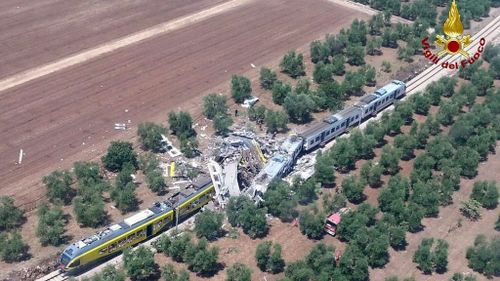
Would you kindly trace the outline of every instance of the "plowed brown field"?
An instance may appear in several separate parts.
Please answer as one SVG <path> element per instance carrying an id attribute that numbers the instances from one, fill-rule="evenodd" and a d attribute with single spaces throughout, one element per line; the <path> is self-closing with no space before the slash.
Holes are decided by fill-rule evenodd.
<path id="1" fill-rule="evenodd" d="M 275 60 L 288 50 L 306 46 L 311 41 L 328 33 L 333 33 L 349 24 L 354 17 L 365 18 L 364 15 L 322 0 L 307 1 L 295 0 L 250 0 L 237 7 L 209 18 L 166 32 L 148 40 L 119 49 L 19 85 L 0 93 L 0 194 L 14 195 L 19 203 L 28 203 L 44 194 L 39 182 L 42 176 L 57 168 L 68 168 L 75 160 L 87 160 L 101 156 L 110 140 L 132 138 L 136 129 L 125 132 L 113 131 L 113 123 L 130 121 L 133 126 L 145 120 L 165 121 L 167 111 L 181 108 L 199 115 L 201 97 L 217 86 L 227 82 L 232 74 L 249 72 L 251 62 L 258 67 Z M 5 78 L 12 74 L 44 64 L 160 23 L 174 20 L 227 1 L 206 0 L 202 1 L 169 1 L 163 6 L 164 1 L 119 1 L 107 1 L 105 5 L 96 1 L 80 1 L 87 9 L 61 1 L 42 0 L 20 6 L 18 13 L 15 1 L 1 1 L 0 40 L 4 42 L 2 50 L 6 55 L 0 57 L 0 77 Z M 21 165 L 16 164 L 18 153 L 21 148 L 26 152 Z"/>
<path id="2" fill-rule="evenodd" d="M 150 0 L 146 1 L 128 0 L 87 1 L 83 0 L 66 1 L 62 0 L 44 0 L 30 1 L 6 0 L 0 2 L 0 35 L 1 49 L 0 79 L 36 66 L 50 62 L 119 37 L 125 36 L 152 26 L 184 15 L 193 13 L 229 0 Z"/>

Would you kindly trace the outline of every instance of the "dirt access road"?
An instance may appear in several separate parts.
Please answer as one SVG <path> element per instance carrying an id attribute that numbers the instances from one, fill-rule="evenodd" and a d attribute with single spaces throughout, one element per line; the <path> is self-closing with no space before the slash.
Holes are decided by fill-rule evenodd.
<path id="1" fill-rule="evenodd" d="M 124 47 L 92 59 L 0 92 L 0 137 L 3 141 L 0 145 L 0 194 L 14 195 L 19 203 L 30 202 L 44 194 L 39 182 L 42 176 L 57 168 L 67 168 L 76 160 L 92 159 L 101 156 L 110 140 L 131 138 L 135 129 L 125 132 L 113 131 L 113 123 L 131 121 L 132 126 L 146 120 L 165 121 L 167 111 L 180 108 L 199 114 L 201 97 L 215 86 L 227 82 L 232 74 L 246 72 L 250 67 L 250 63 L 260 66 L 279 57 L 288 50 L 303 46 L 327 33 L 334 33 L 351 22 L 354 17 L 367 18 L 364 14 L 321 0 L 308 1 L 292 0 L 267 1 L 263 0 L 249 0 L 242 5 L 201 21 L 164 33 L 146 41 Z M 65 51 L 64 43 L 58 48 L 50 46 L 56 38 L 40 37 L 34 32 L 30 35 L 33 43 L 39 38 L 46 54 L 38 54 L 36 49 L 24 54 L 45 65 Z M 74 50 L 89 48 L 90 42 L 98 42 L 114 36 L 113 28 L 109 29 L 107 37 L 100 32 L 98 23 L 94 35 L 88 32 L 90 37 L 97 36 L 95 40 L 83 36 L 80 47 L 77 42 L 72 45 Z M 102 21 L 113 22 L 114 17 L 121 18 L 128 17 L 111 11 L 115 8 L 104 5 L 101 9 L 108 9 Z M 158 4 L 151 4 L 135 5 L 138 10 L 147 5 L 148 11 L 155 14 Z M 21 165 L 16 164 L 19 148 L 24 148 L 25 156 Z M 78 37 L 78 28 L 70 26 L 68 31 L 59 33 Z M 25 58 L 25 63 L 14 67 L 18 70 L 34 66 Z M 135 19 L 129 34 L 136 32 L 142 25 L 137 23 Z M 193 14 L 200 13 L 199 9 L 190 6 L 177 11 L 197 10 Z M 0 59 L 6 61 L 17 61 L 7 56 Z M 66 17 L 72 18 L 72 11 L 67 11 Z M 3 75 L 13 72 L 2 70 Z M 147 13 L 135 11 L 129 14 Z M 208 1 L 202 1 L 205 5 L 210 6 Z M 220 1 L 210 1 L 217 5 Z"/>
<path id="2" fill-rule="evenodd" d="M 4 78 L 32 68 L 40 66 L 106 42 L 174 19 L 179 17 L 201 11 L 230 0 L 151 0 L 147 1 L 127 0 L 88 1 L 82 0 L 67 1 L 61 0 L 41 0 L 33 1 L 5 0 L 0 2 L 0 52 L 1 56 L 0 73 L 0 78 Z"/>

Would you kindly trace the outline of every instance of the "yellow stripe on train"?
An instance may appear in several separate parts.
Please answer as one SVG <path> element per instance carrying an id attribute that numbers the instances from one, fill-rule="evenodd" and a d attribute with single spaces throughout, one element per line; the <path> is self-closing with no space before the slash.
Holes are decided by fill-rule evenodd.
<path id="1" fill-rule="evenodd" d="M 147 239 L 147 230 L 148 226 L 153 225 L 152 232 L 152 236 L 156 235 L 166 227 L 170 223 L 176 223 L 176 214 L 179 218 L 183 218 L 191 214 L 199 209 L 210 201 L 215 191 L 213 184 L 210 184 L 210 186 L 201 192 L 180 205 L 176 208 L 156 218 L 134 228 L 129 231 L 118 236 L 103 244 L 93 248 L 71 260 L 66 268 L 68 270 L 93 262 L 137 244 Z"/>

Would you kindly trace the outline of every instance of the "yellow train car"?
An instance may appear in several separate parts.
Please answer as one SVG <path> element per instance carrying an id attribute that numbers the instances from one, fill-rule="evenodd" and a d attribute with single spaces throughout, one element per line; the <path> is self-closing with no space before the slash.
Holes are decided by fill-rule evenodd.
<path id="1" fill-rule="evenodd" d="M 90 237 L 83 239 L 72 244 L 65 249 L 60 258 L 60 268 L 65 271 L 70 271 L 84 266 L 90 264 L 142 242 L 175 225 L 193 214 L 213 199 L 215 192 L 214 186 L 210 180 L 205 179 L 199 183 L 194 183 L 188 191 L 178 193 L 168 200 L 163 202 L 157 202 L 150 209 L 143 210 L 120 222 L 112 225 Z"/>

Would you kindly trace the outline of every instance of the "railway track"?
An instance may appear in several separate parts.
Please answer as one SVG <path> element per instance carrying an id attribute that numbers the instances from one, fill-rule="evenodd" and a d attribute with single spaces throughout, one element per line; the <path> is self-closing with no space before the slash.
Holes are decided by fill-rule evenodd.
<path id="1" fill-rule="evenodd" d="M 66 274 L 60 271 L 61 270 L 57 270 L 53 272 L 52 272 L 45 276 L 35 280 L 36 281 L 63 281 L 68 279 L 68 276 L 64 275 Z"/>
<path id="2" fill-rule="evenodd" d="M 481 38 L 485 38 L 487 43 L 491 41 L 498 35 L 500 28 L 500 15 L 494 19 L 476 34 L 472 36 L 472 43 L 464 49 L 473 55 L 477 49 L 480 43 L 479 42 Z M 412 93 L 416 90 L 418 91 L 421 87 L 427 85 L 435 79 L 431 79 L 440 71 L 455 72 L 459 70 L 453 70 L 443 69 L 440 64 L 434 64 L 425 70 L 407 83 L 407 93 Z M 463 58 L 460 56 L 456 56 L 446 55 L 439 61 L 442 62 L 447 61 L 451 63 L 459 62 Z"/>

